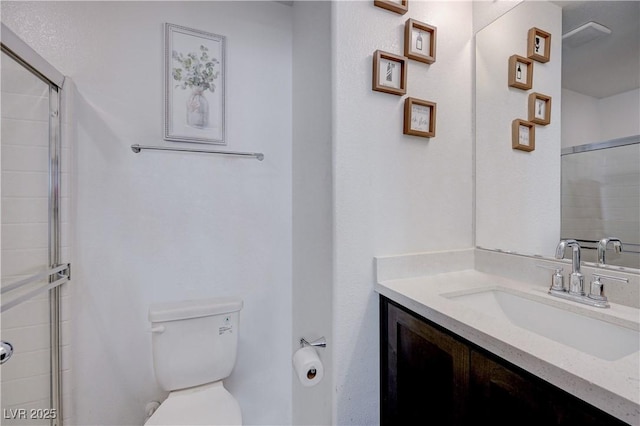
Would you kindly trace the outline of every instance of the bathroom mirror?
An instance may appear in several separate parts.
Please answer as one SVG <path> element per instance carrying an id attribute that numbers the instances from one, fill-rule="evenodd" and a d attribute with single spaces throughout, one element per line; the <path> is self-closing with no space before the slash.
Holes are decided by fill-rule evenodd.
<path id="1" fill-rule="evenodd" d="M 580 240 L 584 261 L 596 262 L 596 241 L 606 237 L 619 237 L 623 242 L 624 252 L 617 254 L 610 245 L 606 253 L 607 264 L 640 269 L 640 1 L 575 1 L 529 2 L 524 1 L 476 32 L 476 246 L 552 258 L 557 244 L 562 237 Z M 551 33 L 551 59 L 546 64 L 534 61 L 532 90 L 523 90 L 507 87 L 507 60 L 512 54 L 526 55 L 527 31 L 534 26 Z M 552 97 L 550 124 L 536 126 L 536 149 L 530 152 L 511 150 L 510 125 L 514 119 L 527 119 L 527 96 L 534 92 Z"/>

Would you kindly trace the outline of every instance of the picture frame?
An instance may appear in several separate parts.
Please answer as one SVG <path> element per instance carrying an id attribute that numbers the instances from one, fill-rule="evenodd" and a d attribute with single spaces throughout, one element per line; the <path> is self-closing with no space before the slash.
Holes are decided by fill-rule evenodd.
<path id="1" fill-rule="evenodd" d="M 513 55 L 509 58 L 508 85 L 511 87 L 526 90 L 532 89 L 533 77 L 533 60 L 517 55 Z"/>
<path id="2" fill-rule="evenodd" d="M 404 112 L 404 127 L 403 134 L 430 138 L 435 137 L 436 133 L 436 103 L 416 98 L 409 97 L 405 99 Z"/>
<path id="3" fill-rule="evenodd" d="M 403 15 L 408 12 L 408 0 L 374 0 L 374 5 L 381 8 Z"/>
<path id="4" fill-rule="evenodd" d="M 512 123 L 512 148 L 518 150 L 527 151 L 529 152 L 535 150 L 535 124 L 526 120 L 516 119 Z"/>
<path id="5" fill-rule="evenodd" d="M 436 61 L 436 44 L 437 28 L 422 22 L 410 18 L 406 21 L 405 26 L 404 55 L 410 59 L 416 60 L 424 63 L 431 64 Z"/>
<path id="6" fill-rule="evenodd" d="M 528 31 L 527 53 L 527 57 L 542 63 L 546 63 L 550 60 L 551 42 L 551 34 L 538 28 L 534 27 Z"/>
<path id="7" fill-rule="evenodd" d="M 168 141 L 226 145 L 225 134 L 225 103 L 226 69 L 225 50 L 226 38 L 221 35 L 172 24 L 166 22 L 164 26 L 165 84 L 164 111 L 164 139 Z M 197 69 L 195 64 L 200 64 Z"/>
<path id="8" fill-rule="evenodd" d="M 534 92 L 529 95 L 528 102 L 528 121 L 541 125 L 547 125 L 550 123 L 551 105 L 551 97 L 543 94 Z"/>
<path id="9" fill-rule="evenodd" d="M 379 50 L 376 50 L 373 56 L 372 90 L 401 96 L 406 94 L 407 68 L 407 58 L 402 56 L 397 55 Z"/>

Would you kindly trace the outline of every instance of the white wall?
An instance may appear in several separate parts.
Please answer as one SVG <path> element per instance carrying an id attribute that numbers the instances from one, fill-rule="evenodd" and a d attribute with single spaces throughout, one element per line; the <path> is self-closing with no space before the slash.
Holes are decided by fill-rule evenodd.
<path id="1" fill-rule="evenodd" d="M 497 248 L 530 254 L 553 255 L 560 236 L 560 182 L 561 106 L 561 8 L 550 2 L 523 2 L 481 31 L 476 36 L 476 245 L 487 248 Z M 552 34 L 550 60 L 546 63 L 533 62 L 533 87 L 529 91 L 508 87 L 508 58 L 515 54 L 526 57 L 528 30 L 534 26 Z M 551 122 L 545 126 L 535 125 L 535 151 L 529 152 L 512 149 L 511 126 L 513 119 L 528 119 L 528 94 L 538 92 L 552 97 Z"/>
<path id="2" fill-rule="evenodd" d="M 472 7 L 470 2 L 410 2 L 409 12 L 402 16 L 374 6 L 372 2 L 335 2 L 333 10 L 333 109 L 334 131 L 333 141 L 335 274 L 333 296 L 334 416 L 332 424 L 375 424 L 379 422 L 379 350 L 378 299 L 374 291 L 374 256 L 472 247 L 472 117 L 471 90 Z M 402 55 L 404 23 L 410 17 L 438 27 L 436 63 L 429 65 L 409 60 L 407 95 L 437 102 L 436 138 L 428 139 L 403 135 L 403 97 L 372 91 L 372 54 L 378 49 Z"/>
<path id="3" fill-rule="evenodd" d="M 365 1 L 332 3 L 330 61 L 324 70 L 317 63 L 311 92 L 320 93 L 326 86 L 327 73 L 331 72 L 331 117 L 326 117 L 328 93 L 306 112 L 300 104 L 305 95 L 292 93 L 292 64 L 295 89 L 308 64 L 291 60 L 302 47 L 292 43 L 292 33 L 305 32 L 301 26 L 291 29 L 292 12 L 299 26 L 315 14 L 322 32 L 328 6 L 317 4 L 286 6 L 271 2 L 125 3 L 3 3 L 3 21 L 58 68 L 75 80 L 77 123 L 77 248 L 75 279 L 77 301 L 74 390 L 76 424 L 141 424 L 145 402 L 162 395 L 153 382 L 146 315 L 148 303 L 168 299 L 237 294 L 244 298 L 238 365 L 227 384 L 242 406 L 246 424 L 278 424 L 313 421 L 303 411 L 316 396 L 322 405 L 311 408 L 321 422 L 336 424 L 376 424 L 379 420 L 379 376 L 378 301 L 374 290 L 374 256 L 402 253 L 470 248 L 473 243 L 472 2 L 410 2 L 410 11 L 402 17 Z M 161 23 L 166 21 L 227 35 L 229 149 L 265 152 L 265 162 L 203 156 L 144 152 L 136 156 L 128 149 L 131 143 L 161 144 L 162 68 Z M 409 60 L 408 95 L 438 103 L 437 136 L 430 139 L 402 135 L 404 97 L 371 91 L 372 55 L 377 48 L 402 55 L 404 23 L 410 17 L 438 27 L 437 61 L 432 66 Z M 327 334 L 330 346 L 321 354 L 332 366 L 320 387 L 300 390 L 291 376 L 291 352 L 300 334 Z M 332 164 L 327 157 L 328 136 L 293 126 L 292 119 L 320 113 L 318 124 L 331 122 Z M 291 302 L 306 301 L 314 295 L 322 301 L 308 310 Z M 325 58 L 327 46 L 307 35 L 319 48 L 317 60 Z M 309 277 L 303 262 L 319 268 L 316 276 Z M 311 180 L 293 183 L 291 160 L 295 160 L 294 176 Z M 333 280 L 333 288 L 320 287 L 327 278 Z M 316 156 L 305 157 L 306 150 L 314 147 Z M 330 319 L 322 306 L 333 306 Z M 305 236 L 319 237 L 317 247 Z M 332 183 L 332 197 L 325 192 L 328 182 Z"/>
<path id="4" fill-rule="evenodd" d="M 562 148 L 632 136 L 640 134 L 640 90 L 636 89 L 600 99 L 592 97 L 569 90 L 562 89 Z"/>
<path id="5" fill-rule="evenodd" d="M 305 1 L 293 3 L 294 36 L 293 49 L 293 240 L 293 330 L 292 353 L 299 348 L 299 340 L 302 336 L 310 340 L 325 336 L 329 347 L 316 349 L 327 374 L 319 384 L 313 387 L 303 387 L 295 375 L 292 382 L 293 424 L 330 424 L 332 416 L 332 365 L 331 358 L 333 345 L 332 330 L 333 238 L 332 186 L 331 53 L 331 3 L 326 1 Z"/>
<path id="6" fill-rule="evenodd" d="M 600 123 L 598 117 L 598 110 L 597 99 L 577 92 L 566 89 L 562 89 L 562 128 L 561 132 L 562 136 L 562 148 L 600 141 Z"/>
<path id="7" fill-rule="evenodd" d="M 505 1 L 473 1 L 473 33 L 476 33 L 506 13 L 525 0 L 509 0 Z"/>
<path id="8" fill-rule="evenodd" d="M 630 136 L 640 135 L 640 87 L 636 89 L 611 96 L 599 100 L 598 105 L 599 113 L 601 117 L 602 126 L 601 133 L 601 140 L 608 140 Z"/>
<path id="9" fill-rule="evenodd" d="M 75 126 L 77 159 L 76 230 L 74 269 L 73 399 L 75 424 L 143 424 L 145 403 L 163 396 L 153 377 L 147 308 L 150 302 L 233 295 L 244 298 L 237 365 L 226 385 L 239 401 L 246 424 L 287 424 L 291 422 L 291 273 L 291 243 L 292 45 L 291 7 L 272 2 L 35 2 L 2 2 L 2 21 L 75 83 Z M 131 153 L 130 144 L 177 145 L 162 142 L 163 51 L 162 24 L 168 22 L 227 36 L 227 149 L 265 152 L 264 162 L 207 155 L 155 152 Z"/>

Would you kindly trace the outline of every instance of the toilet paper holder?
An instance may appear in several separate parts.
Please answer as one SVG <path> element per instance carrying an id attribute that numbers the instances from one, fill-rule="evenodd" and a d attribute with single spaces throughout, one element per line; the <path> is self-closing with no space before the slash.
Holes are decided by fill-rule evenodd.
<path id="1" fill-rule="evenodd" d="M 300 346 L 301 348 L 306 346 L 321 347 L 326 348 L 327 344 L 325 337 L 323 336 L 311 342 L 308 342 L 303 336 L 300 340 Z"/>

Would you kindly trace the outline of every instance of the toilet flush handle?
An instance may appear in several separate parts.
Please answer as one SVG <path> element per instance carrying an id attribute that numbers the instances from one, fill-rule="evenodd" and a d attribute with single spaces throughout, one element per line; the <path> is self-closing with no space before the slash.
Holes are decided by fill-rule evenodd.
<path id="1" fill-rule="evenodd" d="M 157 326 L 155 326 L 150 329 L 151 332 L 154 333 L 161 333 L 165 332 L 165 326 L 161 325 Z"/>

